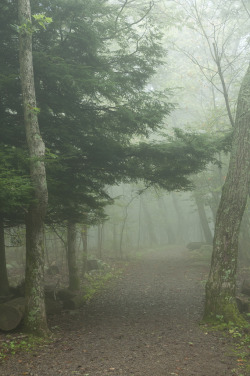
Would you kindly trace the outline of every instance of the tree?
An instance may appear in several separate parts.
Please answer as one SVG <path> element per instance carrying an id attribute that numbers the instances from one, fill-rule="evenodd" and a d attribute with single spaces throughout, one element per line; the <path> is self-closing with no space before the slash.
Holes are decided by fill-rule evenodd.
<path id="1" fill-rule="evenodd" d="M 68 221 L 67 226 L 67 257 L 69 273 L 69 289 L 73 291 L 78 290 L 79 290 L 80 286 L 79 269 L 77 265 L 76 254 L 76 225 L 73 221 Z"/>
<path id="2" fill-rule="evenodd" d="M 238 243 L 240 227 L 242 218 L 246 205 L 249 191 L 250 171 L 250 129 L 249 125 L 250 119 L 250 65 L 242 82 L 238 98 L 232 148 L 227 176 L 222 190 L 222 194 L 216 218 L 215 231 L 213 246 L 213 252 L 209 277 L 206 286 L 206 297 L 204 319 L 215 318 L 218 316 L 222 317 L 226 322 L 231 321 L 236 323 L 241 321 L 235 300 L 236 278 L 236 274 L 238 254 Z"/>
<path id="3" fill-rule="evenodd" d="M 18 0 L 19 22 L 19 44 L 20 74 L 22 93 L 25 130 L 29 153 L 30 167 L 30 176 L 33 188 L 33 201 L 30 205 L 26 217 L 26 262 L 25 285 L 25 316 L 24 321 L 26 330 L 38 335 L 44 335 L 48 331 L 47 327 L 44 296 L 44 220 L 47 207 L 48 197 L 45 166 L 44 162 L 45 148 L 39 129 L 34 81 L 32 47 L 32 28 L 30 0 Z"/>
<path id="4" fill-rule="evenodd" d="M 213 238 L 209 225 L 206 212 L 205 209 L 204 204 L 201 199 L 200 195 L 196 192 L 194 192 L 194 196 L 195 202 L 197 206 L 199 216 L 201 225 L 206 243 L 211 244 L 212 244 L 213 240 Z"/>

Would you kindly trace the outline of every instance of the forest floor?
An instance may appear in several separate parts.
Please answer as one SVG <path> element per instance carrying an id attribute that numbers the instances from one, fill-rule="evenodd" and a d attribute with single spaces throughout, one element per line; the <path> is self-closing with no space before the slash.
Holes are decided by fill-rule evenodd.
<path id="1" fill-rule="evenodd" d="M 214 332 L 199 324 L 201 319 L 204 302 L 204 281 L 207 277 L 208 265 L 191 258 L 188 251 L 176 248 L 172 251 L 153 253 L 136 261 L 129 262 L 122 275 L 114 279 L 83 308 L 74 312 L 64 312 L 49 318 L 49 323 L 54 335 L 54 340 L 30 352 L 22 351 L 5 359 L 0 366 L 0 376 L 22 375 L 39 376 L 75 375 L 90 376 L 221 376 L 245 375 L 238 367 L 237 356 L 234 352 L 231 340 L 221 332 Z M 3 340 L 3 333 L 0 338 Z"/>

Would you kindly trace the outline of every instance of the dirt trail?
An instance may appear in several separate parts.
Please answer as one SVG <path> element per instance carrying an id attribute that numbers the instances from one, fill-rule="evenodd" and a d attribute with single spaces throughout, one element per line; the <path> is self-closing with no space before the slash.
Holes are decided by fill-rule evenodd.
<path id="1" fill-rule="evenodd" d="M 120 279 L 114 281 L 87 306 L 82 310 L 72 315 L 68 313 L 56 317 L 52 320 L 51 325 L 59 325 L 58 340 L 44 348 L 36 354 L 26 354 L 10 359 L 0 367 L 0 376 L 25 375 L 41 376 L 48 375 L 122 376 L 177 376 L 232 376 L 237 374 L 232 371 L 235 366 L 235 359 L 230 355 L 229 344 L 220 336 L 201 330 L 198 323 L 202 315 L 204 288 L 201 282 L 205 278 L 207 267 L 196 265 L 187 257 L 187 252 L 171 252 L 148 256 L 146 259 L 131 264 Z"/>

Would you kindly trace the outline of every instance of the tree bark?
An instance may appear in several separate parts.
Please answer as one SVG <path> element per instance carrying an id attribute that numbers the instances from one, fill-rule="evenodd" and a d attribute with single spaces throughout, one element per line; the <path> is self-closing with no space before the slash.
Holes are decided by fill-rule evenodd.
<path id="1" fill-rule="evenodd" d="M 26 218 L 26 268 L 25 281 L 26 279 L 25 291 L 26 301 L 24 323 L 25 330 L 37 335 L 46 335 L 48 331 L 46 316 L 43 285 L 44 285 L 44 218 L 46 213 L 48 198 L 45 165 L 44 166 L 45 147 L 40 132 L 38 123 L 33 69 L 32 48 L 31 12 L 29 0 L 18 0 L 19 21 L 20 25 L 19 36 L 19 49 L 20 75 L 22 91 L 25 130 L 30 160 L 30 175 L 33 186 L 34 198 L 33 202 L 28 211 Z"/>
<path id="2" fill-rule="evenodd" d="M 69 281 L 69 289 L 73 291 L 78 290 L 79 290 L 80 286 L 79 272 L 78 270 L 76 256 L 76 235 L 77 233 L 76 228 L 76 224 L 70 221 L 68 221 L 67 234 L 67 259 L 68 263 Z"/>
<path id="3" fill-rule="evenodd" d="M 223 187 L 221 199 L 216 218 L 213 252 L 209 277 L 206 287 L 206 296 L 204 318 L 208 319 L 220 316 L 224 321 L 241 322 L 241 318 L 238 311 L 235 298 L 236 282 L 236 275 L 238 252 L 238 246 L 239 232 L 243 214 L 245 209 L 249 190 L 250 166 L 250 65 L 244 79 L 243 79 L 238 99 L 233 141 L 232 148 L 227 176 Z"/>
<path id="4" fill-rule="evenodd" d="M 3 218 L 2 218 L 0 214 L 0 296 L 5 296 L 9 295 L 9 284 L 7 270 L 6 263 L 5 244 L 4 224 Z"/>
<path id="5" fill-rule="evenodd" d="M 249 213 L 245 213 L 247 212 L 245 211 L 242 221 L 239 242 L 239 258 L 241 263 L 244 264 L 249 264 L 250 262 L 250 232 L 249 234 L 250 226 L 250 222 Z"/>

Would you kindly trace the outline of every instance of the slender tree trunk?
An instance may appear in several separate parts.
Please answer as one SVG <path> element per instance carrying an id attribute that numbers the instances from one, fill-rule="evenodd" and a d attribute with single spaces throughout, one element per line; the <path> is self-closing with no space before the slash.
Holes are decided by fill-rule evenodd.
<path id="1" fill-rule="evenodd" d="M 118 246 L 117 231 L 117 223 L 114 223 L 113 226 L 113 249 L 115 257 L 118 258 Z"/>
<path id="2" fill-rule="evenodd" d="M 207 214 L 206 214 L 204 205 L 199 196 L 196 192 L 194 192 L 194 196 L 197 207 L 201 225 L 205 239 L 206 243 L 211 244 L 213 243 L 213 238 L 212 233 L 210 229 L 207 217 Z"/>
<path id="3" fill-rule="evenodd" d="M 76 235 L 77 233 L 76 228 L 76 224 L 70 221 L 68 221 L 67 232 L 67 259 L 68 263 L 69 283 L 69 289 L 73 291 L 78 290 L 79 290 L 80 286 L 79 272 L 78 269 L 76 255 Z"/>
<path id="4" fill-rule="evenodd" d="M 100 259 L 102 259 L 102 253 L 103 237 L 103 224 L 99 224 L 98 227 L 98 236 L 97 253 L 97 257 Z"/>
<path id="5" fill-rule="evenodd" d="M 168 243 L 169 244 L 175 244 L 176 242 L 176 238 L 171 221 L 168 218 L 168 211 L 166 203 L 163 197 L 159 197 L 158 202 L 159 210 L 163 212 L 164 216 L 164 221 L 166 225 L 165 228 L 167 233 Z"/>
<path id="6" fill-rule="evenodd" d="M 179 243 L 183 244 L 185 241 L 185 222 L 183 214 L 183 210 L 182 210 L 175 192 L 172 192 L 171 197 L 172 195 L 173 204 L 177 214 L 178 222 L 178 228 L 175 242 L 176 244 L 176 239 Z"/>
<path id="7" fill-rule="evenodd" d="M 5 296 L 9 295 L 9 286 L 7 270 L 6 263 L 5 244 L 4 224 L 4 221 L 2 216 L 0 214 L 0 296 Z"/>
<path id="8" fill-rule="evenodd" d="M 218 316 L 222 317 L 226 321 L 239 322 L 241 320 L 235 300 L 236 278 L 236 274 L 238 254 L 238 244 L 239 232 L 243 214 L 245 209 L 249 191 L 250 169 L 250 65 L 242 83 L 241 88 L 239 93 L 232 149 L 227 176 L 223 187 L 221 199 L 217 214 L 213 247 L 213 252 L 209 277 L 206 287 L 206 296 L 204 318 L 207 319 Z"/>
<path id="9" fill-rule="evenodd" d="M 138 218 L 139 216 L 138 221 L 138 231 L 137 246 L 137 248 L 138 252 L 140 248 L 141 234 L 141 216 L 142 198 L 140 194 L 139 199 L 139 209 Z"/>
<path id="10" fill-rule="evenodd" d="M 157 245 L 158 245 L 158 240 L 155 234 L 154 225 L 149 211 L 144 199 L 142 197 L 142 202 L 141 200 L 142 206 L 142 210 L 144 213 L 144 219 L 146 223 L 147 227 L 148 236 L 149 244 L 150 246 Z"/>
<path id="11" fill-rule="evenodd" d="M 29 26 L 31 22 L 30 0 L 18 0 L 19 21 L 20 25 L 19 40 L 20 76 L 21 80 L 25 128 L 26 136 L 30 159 L 30 175 L 34 190 L 34 202 L 30 207 L 26 217 L 26 260 L 25 291 L 26 299 L 24 325 L 26 330 L 38 335 L 45 335 L 48 331 L 46 317 L 44 297 L 44 222 L 47 206 L 48 198 L 45 167 L 44 163 L 45 147 L 39 130 L 34 83 L 32 52 L 32 33 Z"/>
<path id="12" fill-rule="evenodd" d="M 88 250 L 88 227 L 87 225 L 83 225 L 82 232 L 82 241 L 83 245 L 82 262 L 82 276 L 83 278 L 87 270 L 87 266 Z"/>

